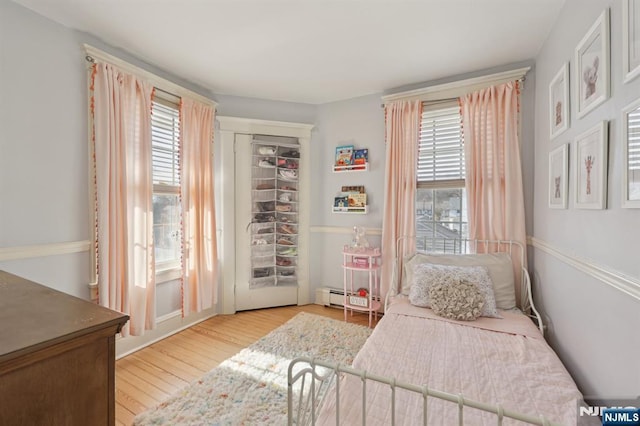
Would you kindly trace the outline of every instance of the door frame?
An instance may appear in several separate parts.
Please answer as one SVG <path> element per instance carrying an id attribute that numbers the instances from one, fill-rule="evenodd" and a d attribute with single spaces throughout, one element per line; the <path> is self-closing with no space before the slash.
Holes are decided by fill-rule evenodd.
<path id="1" fill-rule="evenodd" d="M 274 121 L 224 116 L 216 116 L 219 126 L 217 130 L 219 138 L 221 177 L 218 181 L 219 185 L 220 202 L 221 236 L 219 240 L 222 272 L 220 291 L 220 314 L 232 314 L 236 312 L 235 293 L 236 280 L 235 209 L 235 134 L 256 134 L 291 137 L 297 137 L 300 145 L 299 190 L 300 209 L 298 217 L 299 221 L 298 260 L 298 305 L 310 304 L 309 283 L 309 244 L 310 212 L 310 149 L 311 131 L 314 126 L 309 124 Z"/>

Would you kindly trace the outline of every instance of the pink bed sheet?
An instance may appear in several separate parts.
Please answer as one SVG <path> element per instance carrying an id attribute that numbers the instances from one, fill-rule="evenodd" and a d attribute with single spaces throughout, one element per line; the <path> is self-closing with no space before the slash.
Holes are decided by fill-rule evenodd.
<path id="1" fill-rule="evenodd" d="M 582 397 L 570 375 L 529 318 L 521 314 L 502 311 L 503 319 L 484 318 L 470 322 L 451 321 L 437 316 L 429 309 L 414 307 L 403 299 L 389 308 L 354 361 L 355 368 L 408 383 L 428 386 L 432 389 L 462 395 L 466 398 L 494 405 L 500 403 L 504 408 L 538 417 L 542 415 L 555 422 L 568 425 L 577 425 L 577 404 Z M 362 424 L 362 393 L 361 379 L 346 375 L 340 380 L 341 410 L 341 425 Z M 390 386 L 368 381 L 367 386 L 367 425 L 391 425 Z M 399 388 L 396 392 L 396 425 L 422 424 L 422 397 Z M 458 405 L 446 401 L 428 398 L 428 425 L 448 425 L 457 424 Z M 464 412 L 464 425 L 497 425 L 496 415 L 465 407 Z M 335 395 L 331 392 L 325 400 L 318 424 L 335 425 Z M 504 425 L 517 425 L 522 423 L 505 418 Z"/>

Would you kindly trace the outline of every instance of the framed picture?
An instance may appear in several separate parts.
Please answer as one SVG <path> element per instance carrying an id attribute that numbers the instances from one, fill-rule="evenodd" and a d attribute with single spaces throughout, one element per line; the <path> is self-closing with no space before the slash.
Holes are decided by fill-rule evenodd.
<path id="1" fill-rule="evenodd" d="M 606 208 L 607 191 L 608 147 L 607 121 L 603 121 L 575 138 L 573 153 L 576 174 L 574 191 L 576 208 L 591 209 L 602 209 Z"/>
<path id="2" fill-rule="evenodd" d="M 623 0 L 623 78 L 625 84 L 640 75 L 640 0 Z"/>
<path id="3" fill-rule="evenodd" d="M 549 208 L 562 209 L 567 209 L 568 177 L 568 144 L 563 144 L 549 153 Z"/>
<path id="4" fill-rule="evenodd" d="M 624 108 L 622 117 L 623 129 L 623 193 L 622 207 L 627 208 L 640 208 L 640 98 L 636 101 Z"/>
<path id="5" fill-rule="evenodd" d="M 575 52 L 575 58 L 576 68 L 575 72 L 577 107 L 577 117 L 582 117 L 608 99 L 609 95 L 610 78 L 609 73 L 609 10 L 605 9 L 578 45 Z"/>
<path id="6" fill-rule="evenodd" d="M 550 139 L 554 138 L 569 128 L 569 65 L 565 62 L 551 82 L 549 87 Z"/>

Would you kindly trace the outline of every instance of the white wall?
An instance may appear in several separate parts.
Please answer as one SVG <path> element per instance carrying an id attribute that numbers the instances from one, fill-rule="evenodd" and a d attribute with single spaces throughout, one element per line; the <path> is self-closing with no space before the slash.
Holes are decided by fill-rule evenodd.
<path id="1" fill-rule="evenodd" d="M 611 399 L 617 397 L 635 397 L 640 395 L 640 342 L 637 338 L 637 331 L 640 327 L 640 301 L 611 287 L 588 272 L 590 265 L 603 268 L 615 276 L 626 275 L 637 284 L 640 276 L 640 242 L 640 209 L 621 209 L 622 148 L 621 133 L 621 109 L 640 95 L 640 77 L 627 84 L 622 84 L 622 1 L 590 0 L 567 0 L 559 18 L 536 60 L 535 151 L 534 235 L 536 244 L 534 272 L 536 301 L 549 325 L 547 337 L 588 399 Z M 609 120 L 608 208 L 604 210 L 579 210 L 574 205 L 574 167 L 570 162 L 569 208 L 565 210 L 548 209 L 548 152 L 564 143 L 572 142 L 577 135 L 603 120 Z M 574 49 L 601 13 L 609 6 L 611 13 L 611 98 L 581 119 L 577 118 L 575 81 L 577 77 Z M 570 61 L 571 109 L 570 129 L 552 141 L 549 137 L 548 88 L 550 82 L 565 61 Z M 587 273 L 568 265 L 564 256 L 577 261 L 576 266 L 586 268 Z M 574 154 L 570 146 L 570 158 Z"/>
<path id="2" fill-rule="evenodd" d="M 384 198 L 384 165 L 385 161 L 384 126 L 384 111 L 381 107 L 380 94 L 377 94 L 319 106 L 314 130 L 311 150 L 312 154 L 311 184 L 312 190 L 310 272 L 311 300 L 315 298 L 314 289 L 325 286 L 341 288 L 343 284 L 342 257 L 342 247 L 351 242 L 352 229 L 355 225 L 364 227 L 374 234 L 367 237 L 371 244 L 379 247 L 382 222 L 382 209 Z M 369 210 L 368 214 L 340 214 L 332 212 L 334 198 L 340 191 L 342 186 L 365 185 Z M 335 162 L 335 148 L 341 145 L 353 145 L 357 148 L 368 148 L 370 165 L 368 171 L 334 173 L 332 167 Z"/>
<path id="3" fill-rule="evenodd" d="M 86 81 L 81 50 L 73 32 L 13 3 L 2 0 L 0 6 L 0 164 L 0 247 L 24 246 L 86 240 L 89 234 L 88 211 L 88 178 Z M 44 258 L 0 262 L 0 268 L 80 297 L 88 297 L 89 260 L 87 252 Z"/>

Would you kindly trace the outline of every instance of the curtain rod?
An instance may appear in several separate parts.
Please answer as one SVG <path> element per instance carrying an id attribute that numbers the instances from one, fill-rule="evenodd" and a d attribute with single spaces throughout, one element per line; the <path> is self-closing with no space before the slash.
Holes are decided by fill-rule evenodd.
<path id="1" fill-rule="evenodd" d="M 111 64 L 127 72 L 131 73 L 149 81 L 155 87 L 179 97 L 186 97 L 191 98 L 212 106 L 217 108 L 217 103 L 211 99 L 164 78 L 144 69 L 130 63 L 90 45 L 84 44 L 85 54 L 85 60 L 94 64 L 98 61 L 103 61 Z"/>
<path id="2" fill-rule="evenodd" d="M 498 84 L 504 83 L 515 80 L 524 82 L 526 73 L 530 70 L 530 67 L 526 67 L 508 71 L 446 83 L 429 86 L 417 89 L 390 94 L 382 96 L 383 104 L 398 100 L 421 100 L 425 101 L 438 100 L 450 100 L 457 99 L 464 94 L 469 93 Z"/>
<path id="3" fill-rule="evenodd" d="M 427 100 L 423 101 L 431 105 L 439 103 L 444 103 L 454 101 L 458 101 L 462 95 L 461 96 L 455 97 L 448 97 L 435 99 L 431 100 Z M 520 78 L 516 80 L 516 81 L 524 83 L 525 79 L 525 77 L 524 76 Z M 386 104 L 384 102 L 380 104 L 380 108 L 384 108 Z M 482 89 L 477 89 L 480 90 Z"/>

